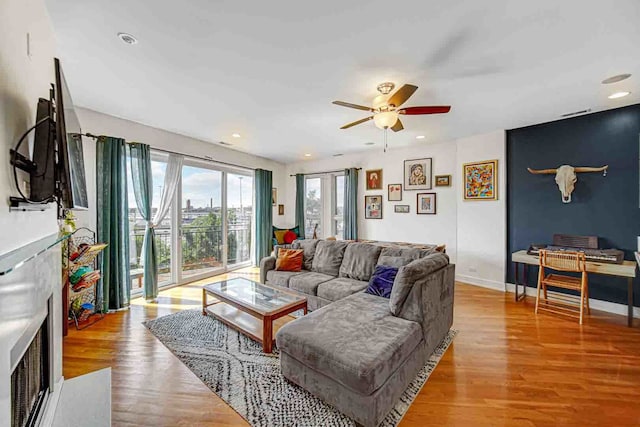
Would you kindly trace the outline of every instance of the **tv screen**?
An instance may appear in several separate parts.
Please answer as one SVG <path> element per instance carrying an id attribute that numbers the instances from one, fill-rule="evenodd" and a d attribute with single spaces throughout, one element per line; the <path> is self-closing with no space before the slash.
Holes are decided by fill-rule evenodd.
<path id="1" fill-rule="evenodd" d="M 68 209 L 85 210 L 89 208 L 85 174 L 83 150 L 80 125 L 61 66 L 60 62 L 56 57 L 55 62 L 56 86 L 56 131 L 58 146 L 59 179 L 61 188 L 62 205 Z"/>

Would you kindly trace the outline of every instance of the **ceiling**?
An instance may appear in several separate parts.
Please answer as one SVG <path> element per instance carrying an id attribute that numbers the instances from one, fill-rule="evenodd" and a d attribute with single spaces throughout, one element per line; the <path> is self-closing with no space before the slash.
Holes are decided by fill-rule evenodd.
<path id="1" fill-rule="evenodd" d="M 326 0 L 321 2 L 265 1 L 46 0 L 57 36 L 59 52 L 73 98 L 76 105 L 214 143 L 222 140 L 232 143 L 235 149 L 285 162 L 301 160 L 306 152 L 314 158 L 365 150 L 380 150 L 384 135 L 371 122 L 343 131 L 339 126 L 366 116 L 366 112 L 331 105 L 333 99 L 370 105 L 379 82 L 410 83 L 420 87 L 406 105 L 451 104 L 453 110 L 447 115 L 403 117 L 405 131 L 389 134 L 389 147 L 439 142 L 498 129 L 507 129 L 559 119 L 562 114 L 588 108 L 597 111 L 640 102 L 640 55 L 636 54 L 640 33 L 640 1 L 624 0 L 608 3 L 580 0 L 504 1 L 360 1 Z M 633 73 L 630 79 L 611 85 L 602 85 L 600 80 L 620 73 Z M 118 31 L 134 34 L 140 42 L 130 47 L 117 38 Z M 621 89 L 632 92 L 631 96 L 611 101 L 606 96 Z"/>

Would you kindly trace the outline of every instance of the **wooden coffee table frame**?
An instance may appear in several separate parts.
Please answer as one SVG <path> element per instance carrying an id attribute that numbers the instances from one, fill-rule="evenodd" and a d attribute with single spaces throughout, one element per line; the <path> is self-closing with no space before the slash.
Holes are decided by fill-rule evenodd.
<path id="1" fill-rule="evenodd" d="M 289 321 L 273 322 L 286 316 L 291 313 L 301 309 L 307 314 L 307 302 L 306 298 L 300 301 L 293 302 L 272 311 L 263 311 L 242 301 L 236 299 L 228 295 L 222 294 L 206 285 L 203 289 L 203 302 L 202 315 L 208 314 L 232 328 L 254 340 L 262 343 L 264 353 L 271 353 L 273 349 L 273 336 L 278 329 Z M 263 286 L 298 297 L 298 295 L 260 284 Z M 211 302 L 207 302 L 207 295 L 216 299 Z"/>

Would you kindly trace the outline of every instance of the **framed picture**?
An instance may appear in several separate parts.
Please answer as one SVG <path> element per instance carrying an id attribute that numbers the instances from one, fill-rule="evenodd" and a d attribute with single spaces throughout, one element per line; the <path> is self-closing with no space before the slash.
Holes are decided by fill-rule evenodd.
<path id="1" fill-rule="evenodd" d="M 279 204 L 278 207 L 278 215 L 284 215 L 284 206 L 283 204 Z"/>
<path id="2" fill-rule="evenodd" d="M 416 214 L 436 214 L 436 193 L 417 193 L 417 209 Z"/>
<path id="3" fill-rule="evenodd" d="M 410 205 L 395 205 L 394 208 L 394 212 L 397 213 L 409 213 L 410 211 Z"/>
<path id="4" fill-rule="evenodd" d="M 391 201 L 402 201 L 402 184 L 389 184 L 388 187 L 388 200 Z"/>
<path id="5" fill-rule="evenodd" d="M 463 164 L 464 189 L 464 200 L 498 200 L 498 160 L 490 160 Z"/>
<path id="6" fill-rule="evenodd" d="M 382 177 L 382 169 L 378 169 L 374 170 L 366 170 L 366 190 L 383 190 Z"/>
<path id="7" fill-rule="evenodd" d="M 372 195 L 370 196 L 365 196 L 365 219 L 383 219 L 382 212 L 382 207 L 383 195 Z"/>
<path id="8" fill-rule="evenodd" d="M 438 187 L 446 187 L 451 186 L 451 175 L 436 175 L 435 178 L 435 186 Z"/>
<path id="9" fill-rule="evenodd" d="M 277 188 L 272 188 L 272 205 L 275 206 L 276 206 L 277 202 Z"/>
<path id="10" fill-rule="evenodd" d="M 404 160 L 404 190 L 425 190 L 432 189 L 432 158 L 426 158 L 422 159 Z"/>

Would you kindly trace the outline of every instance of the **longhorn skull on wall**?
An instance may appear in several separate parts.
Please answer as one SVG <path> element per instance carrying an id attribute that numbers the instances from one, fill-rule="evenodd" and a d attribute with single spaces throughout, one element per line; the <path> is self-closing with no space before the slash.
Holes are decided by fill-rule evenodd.
<path id="1" fill-rule="evenodd" d="M 608 165 L 600 167 L 574 167 L 567 165 L 563 165 L 555 169 L 546 169 L 536 170 L 529 168 L 527 168 L 530 173 L 535 174 L 556 174 L 555 180 L 559 188 L 562 195 L 562 203 L 571 203 L 571 193 L 573 192 L 577 178 L 576 173 L 589 172 L 603 172 L 603 176 L 606 176 Z"/>

